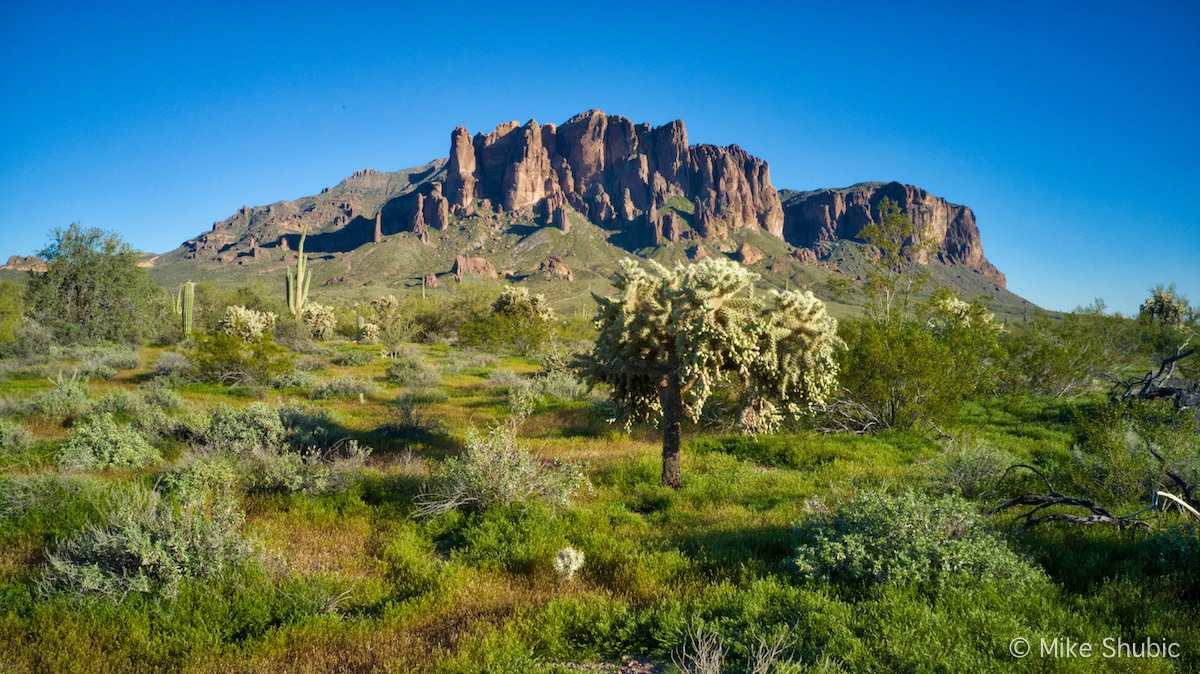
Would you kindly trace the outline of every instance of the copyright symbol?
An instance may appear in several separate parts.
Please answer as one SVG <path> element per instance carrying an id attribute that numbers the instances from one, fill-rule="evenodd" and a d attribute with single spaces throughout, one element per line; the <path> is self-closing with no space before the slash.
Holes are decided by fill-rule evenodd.
<path id="1" fill-rule="evenodd" d="M 1016 637 L 1010 641 L 1009 646 L 1010 654 L 1014 657 L 1019 659 L 1028 656 L 1031 650 L 1028 640 L 1022 637 Z"/>

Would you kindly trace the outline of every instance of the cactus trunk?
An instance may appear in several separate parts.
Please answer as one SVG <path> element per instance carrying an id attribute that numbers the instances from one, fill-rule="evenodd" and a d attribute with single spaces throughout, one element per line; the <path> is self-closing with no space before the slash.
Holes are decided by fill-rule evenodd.
<path id="1" fill-rule="evenodd" d="M 184 336 L 192 334 L 193 324 L 195 293 L 195 283 L 190 281 L 180 287 L 180 314 L 182 318 L 182 324 Z"/>
<path id="2" fill-rule="evenodd" d="M 290 311 L 297 320 L 301 319 L 304 306 L 307 300 L 309 288 L 311 281 L 311 270 L 307 270 L 307 260 L 303 250 L 307 234 L 307 227 L 302 232 L 297 253 L 297 268 L 294 273 L 289 266 L 285 271 L 287 305 Z"/>

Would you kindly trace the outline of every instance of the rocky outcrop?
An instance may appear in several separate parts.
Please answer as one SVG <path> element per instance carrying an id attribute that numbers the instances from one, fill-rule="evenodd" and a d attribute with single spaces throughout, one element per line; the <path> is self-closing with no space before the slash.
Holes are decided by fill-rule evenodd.
<path id="1" fill-rule="evenodd" d="M 546 280 L 556 280 L 574 281 L 574 274 L 568 265 L 558 256 L 551 256 L 540 263 L 538 271 L 543 275 Z"/>
<path id="2" fill-rule="evenodd" d="M 758 249 L 747 243 L 743 243 L 736 255 L 737 260 L 742 264 L 746 266 L 750 266 L 755 264 L 764 258 L 764 254 Z"/>
<path id="3" fill-rule="evenodd" d="M 688 145 L 685 124 L 678 120 L 656 128 L 593 110 L 570 119 L 562 125 L 508 122 L 487 134 L 476 134 L 468 147 L 466 129 L 458 126 L 452 134 L 445 189 L 450 208 L 457 213 L 470 213 L 479 199 L 487 199 L 504 213 L 542 213 L 552 220 L 564 221 L 566 203 L 598 225 L 621 226 L 645 218 L 655 228 L 656 213 L 673 195 L 697 203 L 696 229 L 706 236 L 722 236 L 746 228 L 762 229 L 775 236 L 782 236 L 784 219 L 780 198 L 771 183 L 767 163 L 736 146 Z"/>
<path id="4" fill-rule="evenodd" d="M 484 258 L 478 257 L 469 257 L 460 255 L 456 257 L 455 261 L 450 272 L 455 275 L 455 281 L 461 281 L 464 276 L 474 276 L 492 279 L 497 279 L 499 276 L 494 266 Z"/>
<path id="5" fill-rule="evenodd" d="M 48 264 L 45 260 L 33 255 L 28 256 L 14 255 L 9 257 L 7 263 L 3 265 L 3 269 L 14 271 L 29 271 L 42 272 L 47 270 Z"/>
<path id="6" fill-rule="evenodd" d="M 909 215 L 918 231 L 931 238 L 936 245 L 934 259 L 945 264 L 966 266 L 991 279 L 1002 288 L 1005 284 L 1005 276 L 984 257 L 978 228 L 971 208 L 950 203 L 918 187 L 893 182 L 889 183 L 864 183 L 842 189 L 825 189 L 797 194 L 789 198 L 784 207 L 785 215 L 783 233 L 785 240 L 796 246 L 810 248 L 840 239 L 855 239 L 865 227 L 879 219 L 878 203 L 885 197 L 897 202 L 902 210 Z M 934 260 L 917 260 L 922 263 Z"/>
<path id="7" fill-rule="evenodd" d="M 436 274 L 430 273 L 425 276 L 423 280 L 424 285 L 429 288 L 437 288 L 441 285 L 439 280 Z"/>
<path id="8" fill-rule="evenodd" d="M 804 247 L 798 247 L 793 253 L 794 258 L 803 264 L 810 265 L 816 265 L 818 261 L 815 251 L 810 248 Z"/>

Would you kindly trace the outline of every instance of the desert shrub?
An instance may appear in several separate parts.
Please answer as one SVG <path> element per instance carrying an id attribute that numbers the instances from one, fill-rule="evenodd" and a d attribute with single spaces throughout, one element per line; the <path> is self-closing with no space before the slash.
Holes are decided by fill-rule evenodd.
<path id="1" fill-rule="evenodd" d="M 465 324 L 459 331 L 459 343 L 465 346 L 498 349 L 509 349 L 520 354 L 529 354 L 537 351 L 543 342 L 549 339 L 553 333 L 553 326 L 551 322 L 519 315 L 494 314 L 485 318 Z"/>
<path id="2" fill-rule="evenodd" d="M 353 377 L 338 377 L 321 382 L 313 389 L 311 396 L 316 399 L 322 399 L 339 397 L 346 398 L 354 398 L 373 395 L 378 391 L 378 386 L 370 380 Z"/>
<path id="3" fill-rule="evenodd" d="M 217 456 L 197 459 L 161 474 L 155 485 L 155 490 L 174 497 L 180 503 L 206 502 L 212 495 L 230 495 L 234 493 L 239 482 L 240 478 L 236 464 L 229 457 Z"/>
<path id="4" fill-rule="evenodd" d="M 294 369 L 289 372 L 283 374 L 272 380 L 271 384 L 272 388 L 283 389 L 287 389 L 292 388 L 297 389 L 310 390 L 316 387 L 318 383 L 318 377 L 310 372 Z"/>
<path id="5" fill-rule="evenodd" d="M 285 430 L 277 411 L 262 403 L 253 403 L 244 408 L 234 408 L 226 406 L 219 406 L 211 409 L 207 429 L 202 438 L 208 448 L 236 456 L 247 457 L 276 450 L 284 442 Z"/>
<path id="6" fill-rule="evenodd" d="M 114 499 L 103 524 L 89 526 L 63 542 L 51 555 L 43 579 L 43 589 L 47 594 L 63 592 L 80 599 L 99 596 L 120 604 L 131 592 L 173 599 L 186 579 L 212 579 L 224 570 L 249 558 L 252 549 L 237 531 L 243 520 L 232 497 L 215 497 L 205 502 L 193 502 L 179 505 L 151 490 L 135 489 Z"/>
<path id="7" fill-rule="evenodd" d="M 963 446 L 957 446 L 939 458 L 934 468 L 939 472 L 933 477 L 936 483 L 969 499 L 974 499 L 986 493 L 995 487 L 1009 466 L 1017 462 L 1015 458 L 1006 452 L 983 444 L 973 443 Z"/>
<path id="8" fill-rule="evenodd" d="M 257 341 L 274 331 L 276 324 L 276 317 L 274 313 L 254 310 L 235 305 L 227 307 L 217 323 L 216 331 L 220 333 L 246 341 Z"/>
<path id="9" fill-rule="evenodd" d="M 385 377 L 390 383 L 400 386 L 427 386 L 435 384 L 439 379 L 437 371 L 426 363 L 419 352 L 413 349 L 404 349 L 392 358 L 385 372 Z"/>
<path id="10" fill-rule="evenodd" d="M 11 280 L 2 280 L 0 284 L 0 350 L 13 340 L 14 334 L 21 324 L 21 320 L 24 313 L 24 306 L 21 287 Z M 4 355 L 1 350 L 0 355 Z"/>
<path id="11" fill-rule="evenodd" d="M 474 374 L 487 374 L 486 371 L 497 366 L 499 362 L 495 355 L 478 351 L 465 349 L 452 349 L 445 354 L 442 369 L 444 373 L 449 374 L 469 373 Z"/>
<path id="12" fill-rule="evenodd" d="M 286 349 L 274 343 L 268 336 L 255 340 L 248 340 L 222 332 L 209 336 L 197 335 L 188 357 L 192 364 L 191 375 L 200 380 L 217 383 L 236 384 L 267 382 L 291 369 L 293 361 Z"/>
<path id="13" fill-rule="evenodd" d="M 531 393 L 538 398 L 552 398 L 569 401 L 582 400 L 587 394 L 588 388 L 572 373 L 556 370 L 551 370 L 533 379 L 530 383 Z"/>
<path id="14" fill-rule="evenodd" d="M 285 452 L 274 456 L 263 458 L 256 462 L 249 476 L 249 488 L 253 491 L 263 493 L 294 493 L 317 494 L 329 491 L 340 483 L 331 467 L 300 453 Z"/>
<path id="15" fill-rule="evenodd" d="M 176 351 L 164 351 L 157 358 L 152 370 L 152 376 L 156 378 L 179 379 L 188 376 L 192 370 L 192 364 L 185 354 Z"/>
<path id="16" fill-rule="evenodd" d="M 171 410 L 182 409 L 185 404 L 183 397 L 173 390 L 164 386 L 158 385 L 148 385 L 141 388 L 141 392 L 142 396 L 147 403 L 160 409 L 167 410 Z"/>
<path id="17" fill-rule="evenodd" d="M 1043 576 L 1041 571 L 1009 549 L 1000 538 L 986 527 L 972 504 L 958 496 L 950 495 L 935 499 L 913 491 L 897 495 L 866 493 L 830 513 L 810 516 L 798 526 L 801 543 L 792 562 L 803 578 L 825 582 L 832 581 L 854 585 L 909 584 L 940 586 L 952 581 L 973 581 L 981 577 L 1006 579 L 1015 587 L 1026 585 Z"/>
<path id="18" fill-rule="evenodd" d="M 496 505 L 522 505 L 534 502 L 567 505 L 577 490 L 586 485 L 587 480 L 581 467 L 557 461 L 547 462 L 537 459 L 525 448 L 519 445 L 514 432 L 508 427 L 496 427 L 484 436 L 473 430 L 468 433 L 464 455 L 446 460 L 431 488 L 418 498 L 417 511 L 424 515 L 435 515 L 459 508 L 483 510 Z"/>
<path id="19" fill-rule="evenodd" d="M 48 390 L 40 392 L 30 397 L 24 405 L 26 413 L 39 417 L 66 420 L 75 418 L 85 414 L 92 404 L 87 395 L 86 380 L 73 373 L 69 378 L 60 372 L 52 381 L 54 385 Z"/>
<path id="20" fill-rule="evenodd" d="M 31 364 L 42 363 L 51 360 L 56 356 L 57 350 L 53 333 L 47 328 L 33 319 L 24 317 L 15 327 L 11 337 L 7 342 L 0 343 L 0 358 L 21 361 Z"/>
<path id="21" fill-rule="evenodd" d="M 132 420 L 148 412 L 149 406 L 145 399 L 136 391 L 121 389 L 113 392 L 95 401 L 91 411 L 100 413 L 105 412 Z"/>
<path id="22" fill-rule="evenodd" d="M 11 420 L 0 418 L 0 453 L 18 453 L 28 448 L 32 443 L 32 436 L 23 426 Z"/>
<path id="23" fill-rule="evenodd" d="M 490 372 L 488 378 L 488 384 L 493 387 L 504 389 L 510 389 L 518 387 L 525 386 L 527 382 L 527 378 L 511 370 L 505 369 L 498 369 Z"/>
<path id="24" fill-rule="evenodd" d="M 341 354 L 334 359 L 334 363 L 339 366 L 354 367 L 369 365 L 374 361 L 375 357 L 373 354 L 364 351 L 356 350 L 352 350 Z"/>
<path id="25" fill-rule="evenodd" d="M 75 469 L 98 469 L 114 467 L 125 467 L 136 468 L 161 461 L 162 457 L 158 450 L 148 443 L 138 431 L 126 425 L 118 424 L 111 413 L 105 412 L 94 415 L 71 429 L 67 442 L 58 449 L 57 459 L 63 467 Z"/>
<path id="26" fill-rule="evenodd" d="M 318 340 L 326 340 L 331 339 L 337 324 L 336 314 L 333 307 L 309 301 L 305 304 L 301 316 L 303 322 L 312 338 Z"/>
<path id="27" fill-rule="evenodd" d="M 321 408 L 311 408 L 295 403 L 280 405 L 276 411 L 283 428 L 283 440 L 285 445 L 294 451 L 302 451 L 314 448 L 329 448 L 344 438 L 334 431 L 339 427 L 329 410 Z"/>

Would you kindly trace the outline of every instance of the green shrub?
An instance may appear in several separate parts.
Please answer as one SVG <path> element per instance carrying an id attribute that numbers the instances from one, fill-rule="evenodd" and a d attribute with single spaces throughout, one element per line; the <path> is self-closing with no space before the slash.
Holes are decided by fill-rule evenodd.
<path id="1" fill-rule="evenodd" d="M 64 542 L 51 554 L 43 580 L 43 590 L 48 593 L 65 592 L 78 598 L 101 597 L 120 603 L 132 592 L 173 599 L 185 579 L 212 579 L 229 567 L 247 559 L 252 550 L 236 531 L 244 519 L 231 498 L 219 497 L 204 503 L 175 504 L 153 491 L 138 489 L 115 499 L 103 524 L 88 526 Z"/>
<path id="2" fill-rule="evenodd" d="M 162 457 L 158 450 L 147 442 L 139 432 L 126 425 L 118 424 L 111 413 L 105 412 L 93 416 L 71 429 L 67 442 L 58 449 L 58 461 L 63 467 L 75 469 L 98 469 L 114 467 L 136 468 L 161 461 Z"/>
<path id="3" fill-rule="evenodd" d="M 268 382 L 292 368 L 292 359 L 287 350 L 273 342 L 268 335 L 256 340 L 249 340 L 220 332 L 212 336 L 198 335 L 194 336 L 194 344 L 187 356 L 192 364 L 191 375 L 202 381 L 230 384 Z"/>
<path id="4" fill-rule="evenodd" d="M 1009 466 L 1017 462 L 1015 458 L 1006 452 L 981 444 L 969 444 L 965 446 L 958 446 L 939 458 L 936 466 L 939 471 L 934 477 L 936 483 L 943 485 L 969 499 L 977 498 L 995 487 Z"/>
<path id="5" fill-rule="evenodd" d="M 212 496 L 230 495 L 234 493 L 239 481 L 239 475 L 236 464 L 227 457 L 212 457 L 195 460 L 166 472 L 160 476 L 155 486 L 155 490 L 174 497 L 177 501 L 184 504 L 208 501 Z"/>
<path id="6" fill-rule="evenodd" d="M 385 377 L 390 383 L 400 386 L 427 386 L 436 384 L 439 379 L 438 372 L 425 363 L 419 352 L 414 349 L 403 349 L 392 358 L 385 372 Z"/>
<path id="7" fill-rule="evenodd" d="M 369 365 L 374 361 L 375 356 L 370 353 L 359 350 L 344 352 L 334 359 L 334 363 L 339 366 L 354 367 Z"/>
<path id="8" fill-rule="evenodd" d="M 295 389 L 310 390 L 316 387 L 318 383 L 318 377 L 310 372 L 294 369 L 275 378 L 271 383 L 272 388 L 281 389 Z"/>
<path id="9" fill-rule="evenodd" d="M 476 374 L 482 376 L 486 374 L 488 370 L 497 366 L 499 361 L 494 355 L 473 350 L 463 349 L 452 349 L 445 353 L 442 369 L 445 374 L 457 374 L 461 373 Z"/>
<path id="10" fill-rule="evenodd" d="M 21 287 L 11 280 L 2 280 L 0 284 L 0 349 L 4 349 L 14 338 L 14 334 L 21 324 L 22 316 L 24 312 L 24 306 Z"/>
<path id="11" fill-rule="evenodd" d="M 423 515 L 435 515 L 459 508 L 482 510 L 499 505 L 525 505 L 535 502 L 566 505 L 577 490 L 588 483 L 583 471 L 579 466 L 552 461 L 545 462 L 533 457 L 527 449 L 519 445 L 513 431 L 507 427 L 497 427 L 484 436 L 473 430 L 468 433 L 465 454 L 447 460 L 428 491 L 419 497 L 416 510 Z"/>
<path id="12" fill-rule="evenodd" d="M 6 419 L 0 418 L 0 453 L 6 453 L 13 454 L 21 452 L 28 448 L 32 443 L 32 436 L 24 427 L 17 423 Z"/>
<path id="13" fill-rule="evenodd" d="M 378 387 L 375 383 L 368 380 L 352 377 L 337 377 L 320 383 L 314 388 L 311 394 L 314 399 L 322 399 L 338 397 L 347 398 L 354 398 L 373 395 L 378 391 Z"/>
<path id="14" fill-rule="evenodd" d="M 86 380 L 75 374 L 67 378 L 60 372 L 56 378 L 51 380 L 54 386 L 50 389 L 31 396 L 25 403 L 25 413 L 45 418 L 67 420 L 81 416 L 89 410 L 92 402 L 87 398 Z"/>
<path id="15" fill-rule="evenodd" d="M 142 396 L 146 402 L 154 407 L 164 410 L 173 410 L 182 409 L 185 404 L 184 399 L 172 389 L 159 385 L 147 385 L 142 388 Z"/>
<path id="16" fill-rule="evenodd" d="M 15 328 L 10 339 L 5 342 L 0 342 L 0 358 L 34 364 L 47 362 L 56 357 L 58 351 L 53 334 L 48 328 L 30 318 L 24 317 Z"/>
<path id="17" fill-rule="evenodd" d="M 155 378 L 182 378 L 190 375 L 193 369 L 192 363 L 184 354 L 177 351 L 164 351 L 158 357 L 153 367 L 152 374 Z"/>
<path id="18" fill-rule="evenodd" d="M 509 349 L 520 354 L 528 354 L 536 352 L 553 334 L 553 324 L 544 320 L 518 315 L 495 314 L 466 324 L 459 330 L 459 343 L 465 346 L 498 349 Z"/>
<path id="19" fill-rule="evenodd" d="M 829 513 L 811 516 L 798 525 L 802 542 L 792 563 L 804 578 L 813 580 L 842 582 L 854 585 L 892 584 L 913 584 L 939 586 L 951 581 L 970 582 L 981 577 L 1005 578 L 1016 588 L 1044 577 L 1041 571 L 1019 556 L 983 524 L 971 503 L 952 495 L 935 499 L 916 492 L 909 491 L 898 495 L 867 493 Z"/>
<path id="20" fill-rule="evenodd" d="M 332 469 L 316 460 L 293 452 L 283 452 L 257 461 L 249 476 L 249 486 L 252 491 L 267 493 L 294 493 L 317 494 L 327 492 L 339 484 L 337 477 Z"/>
<path id="21" fill-rule="evenodd" d="M 278 411 L 262 403 L 253 403 L 244 408 L 234 408 L 226 406 L 220 406 L 211 410 L 207 428 L 202 439 L 209 449 L 240 457 L 249 457 L 264 453 L 274 452 L 282 445 L 285 435 L 285 430 Z"/>

